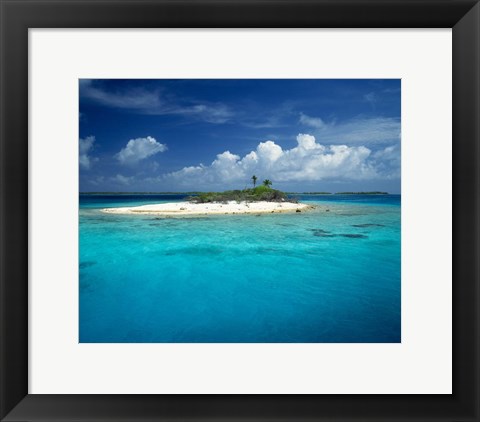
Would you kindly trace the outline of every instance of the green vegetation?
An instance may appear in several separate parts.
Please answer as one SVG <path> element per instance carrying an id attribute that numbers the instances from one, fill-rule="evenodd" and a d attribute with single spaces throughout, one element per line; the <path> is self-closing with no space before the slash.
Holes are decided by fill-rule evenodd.
<path id="1" fill-rule="evenodd" d="M 335 194 L 340 195 L 385 195 L 389 193 L 387 192 L 376 191 L 373 191 L 369 192 L 338 192 Z"/>
<path id="2" fill-rule="evenodd" d="M 240 202 L 244 201 L 251 202 L 261 201 L 280 202 L 288 200 L 293 203 L 293 200 L 288 198 L 287 194 L 281 191 L 269 187 L 269 186 L 262 185 L 251 189 L 237 190 L 233 190 L 221 192 L 215 192 L 201 193 L 196 196 L 189 197 L 188 201 L 196 203 L 225 202 L 230 201 L 235 201 Z"/>
<path id="3" fill-rule="evenodd" d="M 229 201 L 236 201 L 239 203 L 244 201 L 249 202 L 265 201 L 276 202 L 280 202 L 288 200 L 291 202 L 298 202 L 296 199 L 288 198 L 287 194 L 281 191 L 271 188 L 272 181 L 268 179 L 264 179 L 262 186 L 256 186 L 257 177 L 254 174 L 251 178 L 254 187 L 252 189 L 246 188 L 243 190 L 234 190 L 219 192 L 198 193 L 197 195 L 187 198 L 190 202 L 197 203 L 202 203 L 221 202 L 225 203 Z"/>

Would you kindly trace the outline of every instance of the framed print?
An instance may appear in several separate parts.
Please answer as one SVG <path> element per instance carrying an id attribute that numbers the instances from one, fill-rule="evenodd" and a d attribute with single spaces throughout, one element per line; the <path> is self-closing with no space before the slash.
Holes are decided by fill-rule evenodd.
<path id="1" fill-rule="evenodd" d="M 478 145 L 480 8 L 476 1 L 386 2 L 343 1 L 261 2 L 77 1 L 1 1 L 2 25 L 1 239 L 2 345 L 1 420 L 211 420 L 478 420 Z"/>

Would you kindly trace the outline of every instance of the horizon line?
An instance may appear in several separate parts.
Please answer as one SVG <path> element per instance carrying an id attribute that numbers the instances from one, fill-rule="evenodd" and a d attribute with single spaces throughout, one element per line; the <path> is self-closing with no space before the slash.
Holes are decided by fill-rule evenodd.
<path id="1" fill-rule="evenodd" d="M 187 194 L 208 193 L 214 191 L 84 191 L 79 193 L 80 195 L 85 194 Z M 319 191 L 299 192 L 287 191 L 284 193 L 291 194 L 316 194 L 320 195 L 353 194 L 373 194 L 382 195 L 380 194 L 389 195 L 399 195 L 402 193 L 394 193 L 383 191 L 345 191 L 333 192 Z"/>

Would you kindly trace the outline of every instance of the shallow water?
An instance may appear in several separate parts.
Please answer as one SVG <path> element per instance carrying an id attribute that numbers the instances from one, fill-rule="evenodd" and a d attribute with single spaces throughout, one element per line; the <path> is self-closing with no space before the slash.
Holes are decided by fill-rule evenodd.
<path id="1" fill-rule="evenodd" d="M 119 215 L 100 213 L 101 208 L 184 200 L 182 195 L 80 195 L 80 318 L 79 337 L 81 342 L 399 342 L 401 338 L 400 311 L 400 196 L 340 195 L 329 196 L 297 195 L 300 200 L 317 206 L 316 211 L 289 214 L 231 215 L 174 218 L 140 215 Z"/>

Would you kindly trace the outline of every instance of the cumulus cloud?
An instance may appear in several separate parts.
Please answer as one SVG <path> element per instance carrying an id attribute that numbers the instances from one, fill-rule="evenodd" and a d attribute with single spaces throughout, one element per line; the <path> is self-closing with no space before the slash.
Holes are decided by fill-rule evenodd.
<path id="1" fill-rule="evenodd" d="M 126 146 L 118 152 L 115 156 L 121 164 L 133 165 L 140 161 L 156 154 L 167 150 L 167 146 L 156 141 L 156 139 L 150 136 L 143 138 L 138 138 L 129 140 Z"/>
<path id="2" fill-rule="evenodd" d="M 87 136 L 89 137 L 79 139 L 79 163 L 81 168 L 88 170 L 96 159 L 92 158 L 89 154 L 93 148 L 95 140 L 95 136 Z"/>
<path id="3" fill-rule="evenodd" d="M 296 139 L 298 144 L 293 148 L 284 150 L 280 145 L 270 140 L 259 143 L 255 150 L 250 152 L 243 157 L 227 151 L 217 155 L 215 160 L 209 166 L 203 165 L 191 166 L 163 176 L 176 184 L 184 187 L 226 185 L 249 183 L 252 174 L 256 174 L 261 179 L 268 178 L 276 182 L 317 181 L 326 180 L 364 180 L 378 177 L 375 161 L 371 159 L 372 151 L 364 146 L 331 145 L 327 146 L 317 143 L 314 136 L 307 134 L 299 134 Z"/>

